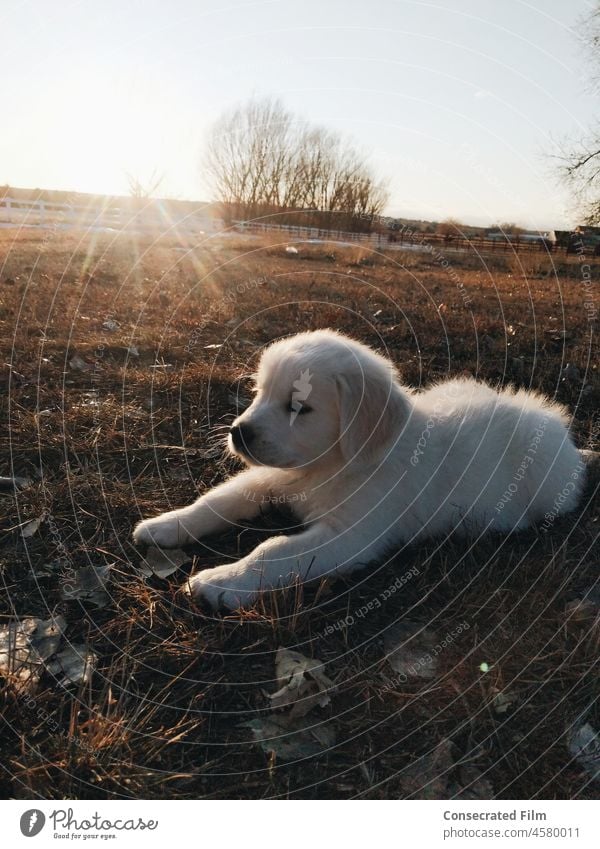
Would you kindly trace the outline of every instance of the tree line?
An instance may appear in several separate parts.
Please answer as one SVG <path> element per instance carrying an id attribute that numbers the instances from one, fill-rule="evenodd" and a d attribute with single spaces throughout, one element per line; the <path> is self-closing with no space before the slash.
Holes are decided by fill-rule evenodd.
<path id="1" fill-rule="evenodd" d="M 376 177 L 365 156 L 340 134 L 298 118 L 276 98 L 250 101 L 227 112 L 211 128 L 206 146 L 204 165 L 214 196 L 221 206 L 222 216 L 227 224 L 240 220 L 263 220 L 333 229 L 368 231 L 383 211 L 388 200 L 388 192 Z"/>

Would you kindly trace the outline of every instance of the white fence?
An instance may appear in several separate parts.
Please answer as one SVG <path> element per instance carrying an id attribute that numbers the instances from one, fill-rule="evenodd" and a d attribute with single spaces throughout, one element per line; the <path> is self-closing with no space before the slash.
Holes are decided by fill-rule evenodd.
<path id="1" fill-rule="evenodd" d="M 236 221 L 235 226 L 238 231 L 250 234 L 273 232 L 277 232 L 292 240 L 312 242 L 335 242 L 345 245 L 363 244 L 373 249 L 382 249 L 394 251 L 406 251 L 429 252 L 437 262 L 441 262 L 445 254 L 462 252 L 473 253 L 482 257 L 492 256 L 499 253 L 512 254 L 523 252 L 537 252 L 548 256 L 556 247 L 556 238 L 554 234 L 527 234 L 512 237 L 504 234 L 495 234 L 487 235 L 480 233 L 468 236 L 415 231 L 411 228 L 363 233 L 322 229 L 312 227 L 266 223 L 255 221 Z"/>
<path id="2" fill-rule="evenodd" d="M 0 198 L 0 227 L 25 227 L 123 231 L 151 231 L 196 234 L 207 232 L 213 233 L 221 228 L 221 222 L 207 214 L 203 208 L 199 208 L 183 215 L 180 210 L 173 210 L 167 202 L 153 201 L 138 209 L 125 205 L 119 206 L 114 203 L 101 205 L 87 205 L 51 202 L 46 200 L 24 200 L 7 196 Z"/>
<path id="3" fill-rule="evenodd" d="M 362 243 L 374 246 L 380 246 L 387 242 L 387 235 L 382 233 L 362 233 L 346 231 L 323 229 L 313 227 L 248 221 L 237 221 L 233 223 L 239 232 L 254 233 L 270 233 L 277 232 L 292 239 L 320 242 L 321 241 L 332 241 L 350 244 Z"/>

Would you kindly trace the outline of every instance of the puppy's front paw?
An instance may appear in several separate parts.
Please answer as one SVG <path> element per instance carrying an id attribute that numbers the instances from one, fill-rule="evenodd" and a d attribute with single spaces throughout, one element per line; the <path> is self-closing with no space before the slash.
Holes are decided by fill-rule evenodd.
<path id="1" fill-rule="evenodd" d="M 154 518 L 142 521 L 135 528 L 133 532 L 134 543 L 138 545 L 143 544 L 165 548 L 174 548 L 192 542 L 195 538 L 189 527 L 189 517 L 186 523 L 186 514 L 181 511 L 172 511 Z"/>
<path id="2" fill-rule="evenodd" d="M 250 605 L 256 598 L 259 590 L 253 575 L 239 570 L 235 565 L 228 565 L 205 570 L 198 573 L 190 578 L 186 587 L 196 601 L 206 600 L 213 609 L 224 608 L 231 610 Z"/>

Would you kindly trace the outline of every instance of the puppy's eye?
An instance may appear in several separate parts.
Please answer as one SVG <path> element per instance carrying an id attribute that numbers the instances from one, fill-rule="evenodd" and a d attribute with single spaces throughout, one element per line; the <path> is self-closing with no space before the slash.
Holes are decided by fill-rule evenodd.
<path id="1" fill-rule="evenodd" d="M 291 400 L 288 404 L 286 408 L 288 412 L 294 412 L 299 415 L 305 414 L 311 412 L 312 408 L 304 402 L 297 400 Z"/>

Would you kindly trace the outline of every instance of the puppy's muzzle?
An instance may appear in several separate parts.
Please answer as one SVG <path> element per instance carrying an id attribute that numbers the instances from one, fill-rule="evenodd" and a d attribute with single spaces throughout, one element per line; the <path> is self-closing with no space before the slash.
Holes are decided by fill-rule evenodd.
<path id="1" fill-rule="evenodd" d="M 250 453 L 250 447 L 255 437 L 254 429 L 249 424 L 233 425 L 230 430 L 230 433 L 233 445 L 236 450 L 245 453 Z"/>

